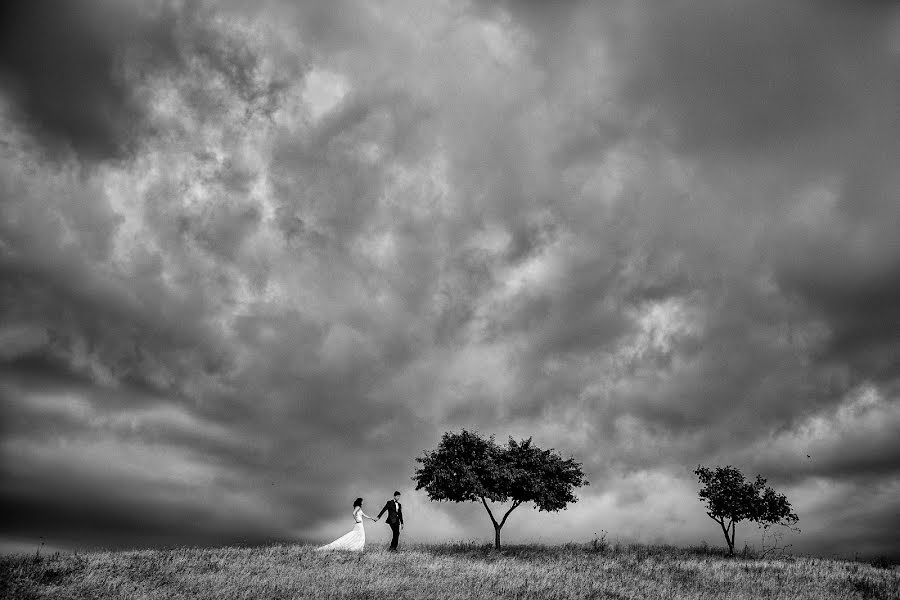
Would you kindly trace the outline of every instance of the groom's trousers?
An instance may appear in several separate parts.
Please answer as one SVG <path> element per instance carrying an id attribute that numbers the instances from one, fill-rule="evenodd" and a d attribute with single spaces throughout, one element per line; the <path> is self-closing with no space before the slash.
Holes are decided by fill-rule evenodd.
<path id="1" fill-rule="evenodd" d="M 393 534 L 392 539 L 390 546 L 390 551 L 396 551 L 398 546 L 399 537 L 400 531 L 400 522 L 389 523 Z"/>

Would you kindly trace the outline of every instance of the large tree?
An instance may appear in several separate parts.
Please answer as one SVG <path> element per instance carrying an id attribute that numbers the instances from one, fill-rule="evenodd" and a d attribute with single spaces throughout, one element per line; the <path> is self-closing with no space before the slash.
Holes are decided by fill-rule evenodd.
<path id="1" fill-rule="evenodd" d="M 579 464 L 573 458 L 565 459 L 552 450 L 543 450 L 533 445 L 531 438 L 517 442 L 510 437 L 506 446 L 497 445 L 493 436 L 486 438 L 463 429 L 460 433 L 445 433 L 436 449 L 415 460 L 421 465 L 415 472 L 416 490 L 424 488 L 431 500 L 457 502 L 480 501 L 484 506 L 495 529 L 495 548 L 500 549 L 500 532 L 513 510 L 525 503 L 532 502 L 538 511 L 557 511 L 576 501 L 574 489 L 588 484 Z M 488 503 L 512 503 L 499 521 Z"/>
<path id="2" fill-rule="evenodd" d="M 700 465 L 695 471 L 701 485 L 699 496 L 706 504 L 708 516 L 719 524 L 725 537 L 730 556 L 734 554 L 735 527 L 738 522 L 745 520 L 757 523 L 766 528 L 774 524 L 792 527 L 799 521 L 797 515 L 791 512 L 791 504 L 784 495 L 776 493 L 772 488 L 766 486 L 766 480 L 757 474 L 755 481 L 747 481 L 739 470 L 729 465 L 725 467 L 717 467 L 713 470 Z"/>

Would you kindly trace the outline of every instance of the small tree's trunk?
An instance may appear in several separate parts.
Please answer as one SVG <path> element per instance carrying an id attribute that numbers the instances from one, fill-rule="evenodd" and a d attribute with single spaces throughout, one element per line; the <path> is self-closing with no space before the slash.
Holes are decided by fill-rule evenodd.
<path id="1" fill-rule="evenodd" d="M 485 498 L 481 497 L 482 502 L 488 514 L 495 529 L 495 549 L 499 550 L 501 546 L 500 543 L 500 532 L 508 517 L 512 511 L 523 503 L 523 501 L 519 500 L 514 501 L 511 507 L 505 514 L 500 522 L 498 523 L 489 507 Z"/>
<path id="2" fill-rule="evenodd" d="M 710 516 L 720 525 L 728 547 L 728 552 L 730 556 L 734 556 L 734 521 L 731 521 L 728 526 L 725 525 L 724 518 L 720 519 Z"/>

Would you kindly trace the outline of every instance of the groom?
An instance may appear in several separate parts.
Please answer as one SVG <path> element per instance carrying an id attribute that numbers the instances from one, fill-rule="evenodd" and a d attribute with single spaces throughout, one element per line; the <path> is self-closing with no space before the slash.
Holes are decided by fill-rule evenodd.
<path id="1" fill-rule="evenodd" d="M 399 491 L 394 492 L 393 500 L 388 500 L 383 508 L 376 518 L 380 518 L 385 512 L 389 512 L 386 521 L 391 528 L 393 535 L 390 547 L 390 551 L 397 551 L 400 531 L 403 527 L 403 522 L 402 507 L 399 501 L 401 495 Z"/>

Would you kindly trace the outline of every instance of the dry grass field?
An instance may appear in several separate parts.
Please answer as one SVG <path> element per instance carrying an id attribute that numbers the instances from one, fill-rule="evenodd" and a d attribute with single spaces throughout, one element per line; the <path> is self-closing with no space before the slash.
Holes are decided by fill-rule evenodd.
<path id="1" fill-rule="evenodd" d="M 900 599 L 900 568 L 887 563 L 870 563 L 799 557 L 764 559 L 748 556 L 726 557 L 717 549 L 656 546 L 589 544 L 511 546 L 500 552 L 479 543 L 407 546 L 395 555 L 375 547 L 362 554 L 318 553 L 306 545 L 276 545 L 252 548 L 182 549 L 70 554 L 9 556 L 0 558 L 0 597 L 23 599 L 49 598 L 69 600 L 111 598 L 135 600 L 166 599 L 282 599 L 305 598 L 420 599 L 514 598 L 518 599 L 587 598 L 620 599 L 810 599 Z"/>

